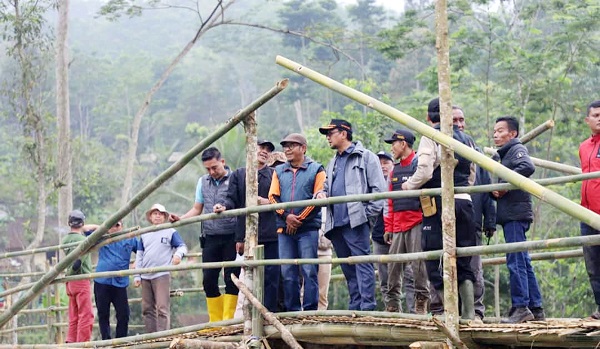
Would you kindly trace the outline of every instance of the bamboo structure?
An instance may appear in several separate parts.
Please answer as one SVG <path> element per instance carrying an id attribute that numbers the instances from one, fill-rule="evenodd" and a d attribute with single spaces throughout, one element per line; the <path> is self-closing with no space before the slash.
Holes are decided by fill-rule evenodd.
<path id="1" fill-rule="evenodd" d="M 454 170 L 456 163 L 453 148 L 442 146 L 441 151 L 441 161 L 440 165 L 441 173 L 442 193 L 441 197 L 442 207 L 441 217 L 442 225 L 442 240 L 444 252 L 442 256 L 443 266 L 442 276 L 444 289 L 443 298 L 446 327 L 449 331 L 448 338 L 452 343 L 452 336 L 458 336 L 458 322 L 459 317 L 458 302 L 457 271 L 456 258 L 456 225 L 454 191 Z M 436 0 L 435 7 L 436 46 L 437 55 L 438 83 L 441 133 L 452 138 L 453 129 L 449 52 L 447 2 L 446 0 Z"/>
<path id="2" fill-rule="evenodd" d="M 291 349 L 304 349 L 300 345 L 283 324 L 278 320 L 276 316 L 263 306 L 261 303 L 244 284 L 236 277 L 232 274 L 231 276 L 232 280 L 240 290 L 252 304 L 255 308 L 259 310 L 263 317 L 279 330 L 281 334 L 282 339 L 289 345 Z"/>
<path id="3" fill-rule="evenodd" d="M 595 213 L 548 189 L 514 172 L 473 149 L 450 137 L 441 133 L 406 114 L 386 104 L 297 63 L 278 55 L 275 62 L 288 69 L 308 78 L 332 90 L 350 98 L 379 112 L 415 131 L 439 143 L 449 147 L 462 156 L 476 163 L 491 173 L 501 178 L 547 203 L 587 224 L 595 229 L 600 230 L 600 215 Z"/>
<path id="4" fill-rule="evenodd" d="M 532 161 L 536 166 L 548 169 L 555 171 L 564 173 L 577 175 L 582 173 L 581 169 L 577 167 L 555 162 L 534 157 L 530 156 Z M 484 147 L 484 152 L 489 155 L 493 155 L 497 154 L 497 150 L 489 147 Z"/>
<path id="5" fill-rule="evenodd" d="M 218 342 L 203 340 L 177 338 L 175 338 L 169 346 L 169 349 L 236 349 L 241 347 L 237 344 L 233 343 L 222 342 Z"/>
<path id="6" fill-rule="evenodd" d="M 433 322 L 438 328 L 442 333 L 448 337 L 448 339 L 452 345 L 453 346 L 459 349 L 469 349 L 461 340 L 458 336 L 458 330 L 457 328 L 455 332 L 453 329 L 449 328 L 442 322 L 434 317 L 432 319 Z M 475 348 L 470 348 L 473 349 Z"/>
<path id="7" fill-rule="evenodd" d="M 520 138 L 522 144 L 525 144 L 529 142 L 544 132 L 553 128 L 555 123 L 554 120 L 551 119 L 538 126 L 521 137 Z"/>
<path id="8" fill-rule="evenodd" d="M 241 110 L 224 125 L 220 127 L 214 132 L 201 141 L 165 171 L 155 178 L 115 213 L 102 223 L 99 228 L 86 238 L 83 242 L 61 261 L 56 265 L 28 290 L 5 312 L 0 315 L 0 327 L 4 326 L 15 314 L 38 295 L 54 279 L 77 259 L 95 245 L 98 241 L 108 230 L 111 227 L 134 209 L 149 195 L 186 165 L 211 144 L 242 121 L 249 115 L 288 86 L 288 79 L 280 81 L 272 88 L 245 108 Z"/>
<path id="9" fill-rule="evenodd" d="M 246 134 L 246 176 L 245 180 L 246 190 L 246 207 L 253 207 L 258 205 L 258 187 L 257 142 L 257 131 L 256 114 L 251 114 L 244 122 L 244 127 Z M 247 262 L 256 259 L 255 250 L 258 240 L 258 213 L 251 213 L 246 215 L 246 232 L 244 248 L 244 257 Z M 244 335 L 250 337 L 254 332 L 254 319 L 256 319 L 256 315 L 250 305 L 247 297 L 244 302 L 243 312 L 244 316 Z M 251 292 L 258 289 L 255 286 L 255 272 L 256 268 L 245 267 L 245 278 L 246 286 Z"/>

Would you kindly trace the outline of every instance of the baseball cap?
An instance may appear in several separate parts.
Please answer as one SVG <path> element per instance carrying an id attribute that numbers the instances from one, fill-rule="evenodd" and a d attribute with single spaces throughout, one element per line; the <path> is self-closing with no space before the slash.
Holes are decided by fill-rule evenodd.
<path id="1" fill-rule="evenodd" d="M 303 145 L 307 145 L 307 141 L 305 137 L 302 135 L 298 133 L 291 133 L 286 136 L 280 143 L 283 147 L 283 144 L 288 143 L 297 143 Z"/>
<path id="2" fill-rule="evenodd" d="M 265 139 L 260 139 L 258 140 L 257 141 L 257 145 L 261 146 L 262 145 L 266 146 L 268 147 L 270 152 L 273 152 L 275 149 L 275 147 L 273 143 Z"/>
<path id="3" fill-rule="evenodd" d="M 384 151 L 380 151 L 376 154 L 380 159 L 382 158 L 389 159 L 387 160 L 393 161 L 395 161 L 394 160 L 391 154 Z"/>
<path id="4" fill-rule="evenodd" d="M 79 227 L 83 225 L 85 220 L 85 216 L 82 211 L 78 210 L 74 210 L 72 211 L 71 211 L 68 217 L 68 225 L 72 227 Z"/>
<path id="5" fill-rule="evenodd" d="M 328 125 L 319 128 L 319 132 L 324 135 L 328 135 L 327 134 L 330 130 L 337 129 L 343 130 L 352 133 L 352 128 L 351 124 L 347 121 L 342 119 L 332 119 Z"/>
<path id="6" fill-rule="evenodd" d="M 384 140 L 386 143 L 391 144 L 395 141 L 406 141 L 409 146 L 413 145 L 415 141 L 415 137 L 413 133 L 407 130 L 403 129 L 397 129 L 392 135 L 390 138 Z"/>

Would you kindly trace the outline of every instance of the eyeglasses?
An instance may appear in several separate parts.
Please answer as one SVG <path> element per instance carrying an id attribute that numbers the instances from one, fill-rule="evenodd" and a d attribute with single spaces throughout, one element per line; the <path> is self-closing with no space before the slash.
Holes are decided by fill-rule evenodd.
<path id="1" fill-rule="evenodd" d="M 284 150 L 287 149 L 291 150 L 295 148 L 295 147 L 301 145 L 297 143 L 285 143 L 287 144 L 283 144 L 282 147 Z"/>
<path id="2" fill-rule="evenodd" d="M 333 131 L 329 131 L 326 135 L 326 137 L 331 137 L 336 134 L 339 133 L 341 133 L 341 131 L 337 130 L 331 130 Z"/>

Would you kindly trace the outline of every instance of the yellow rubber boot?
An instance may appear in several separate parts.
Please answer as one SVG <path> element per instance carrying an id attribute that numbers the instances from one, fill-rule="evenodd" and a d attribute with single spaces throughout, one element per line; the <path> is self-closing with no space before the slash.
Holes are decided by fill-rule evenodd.
<path id="1" fill-rule="evenodd" d="M 224 298 L 222 294 L 217 297 L 208 297 L 206 298 L 209 317 L 209 322 L 215 322 L 223 320 L 224 306 Z"/>
<path id="2" fill-rule="evenodd" d="M 237 302 L 238 296 L 236 295 L 225 294 L 221 297 L 225 297 L 223 299 L 223 310 L 222 319 L 224 320 L 233 319 L 235 313 Z"/>

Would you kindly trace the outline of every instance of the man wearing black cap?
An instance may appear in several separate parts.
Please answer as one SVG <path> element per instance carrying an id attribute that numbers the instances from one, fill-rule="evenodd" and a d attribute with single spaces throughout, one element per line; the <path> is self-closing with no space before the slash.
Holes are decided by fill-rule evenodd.
<path id="1" fill-rule="evenodd" d="M 352 127 L 350 123 L 341 119 L 332 119 L 329 124 L 319 129 L 320 133 L 326 136 L 331 148 L 336 150 L 336 154 L 327 167 L 327 180 L 323 193 L 318 194 L 318 198 L 382 192 L 386 191 L 386 183 L 381 170 L 378 157 L 370 151 L 364 148 L 360 142 L 352 142 Z M 332 241 L 338 257 L 343 258 L 353 256 L 370 255 L 370 226 L 383 209 L 383 200 L 365 202 L 353 202 L 331 205 L 327 207 L 327 217 L 325 225 L 326 237 Z M 375 279 L 374 268 L 371 263 L 363 263 L 354 265 L 340 264 L 347 281 L 350 297 L 349 310 L 374 310 L 376 306 L 375 295 Z"/>
<path id="2" fill-rule="evenodd" d="M 422 215 L 419 198 L 410 198 L 388 199 L 388 212 L 385 218 L 385 231 L 384 238 L 390 246 L 390 254 L 422 252 L 421 243 Z M 414 133 L 404 129 L 397 129 L 385 142 L 391 145 L 392 154 L 397 163 L 395 164 L 389 180 L 390 190 L 395 191 L 402 190 L 402 184 L 408 180 L 415 172 L 417 165 L 417 157 L 412 147 L 415 141 Z M 413 274 L 415 290 L 415 308 L 407 310 L 419 314 L 426 314 L 429 295 L 427 272 L 423 261 L 414 261 L 409 263 Z M 402 311 L 400 295 L 402 281 L 405 271 L 405 263 L 390 263 L 388 285 L 391 299 L 394 300 L 389 311 L 393 312 Z"/>
<path id="3" fill-rule="evenodd" d="M 402 186 L 402 190 L 410 190 L 422 188 L 438 188 L 442 187 L 440 166 L 441 156 L 441 146 L 427 137 L 422 137 L 418 149 L 418 162 L 416 171 Z M 441 208 L 441 196 L 429 197 L 424 196 L 420 198 L 423 214 L 422 245 L 423 251 L 443 250 Z M 456 245 L 460 247 L 475 246 L 475 225 L 473 221 L 473 207 L 470 194 L 454 194 L 455 204 Z M 470 265 L 471 257 L 457 257 L 457 275 L 462 308 L 462 319 L 474 319 L 474 294 L 473 285 L 476 279 Z M 458 160 L 454 172 L 454 186 L 460 186 L 474 185 L 475 177 L 475 168 L 472 162 L 456 153 L 454 157 Z M 438 296 L 443 299 L 443 284 L 441 263 L 437 260 L 425 262 L 430 283 L 433 288 L 430 292 L 438 292 Z M 435 97 L 428 105 L 427 120 L 436 130 L 440 129 L 440 118 L 439 99 Z M 454 126 L 453 138 L 468 146 L 469 142 L 464 133 Z"/>
<path id="4" fill-rule="evenodd" d="M 258 205 L 269 204 L 268 195 L 271 183 L 273 173 L 273 169 L 266 165 L 275 147 L 269 140 L 257 140 L 258 184 Z M 264 259 L 278 259 L 278 238 L 276 230 L 275 218 L 275 211 L 263 212 L 259 214 L 258 239 L 259 244 L 264 246 Z M 232 172 L 228 189 L 227 196 L 222 206 L 218 207 L 214 212 L 221 212 L 226 210 L 246 207 L 246 168 L 242 167 Z M 280 270 L 280 266 L 275 265 L 265 266 L 264 279 L 264 304 L 267 309 L 272 312 L 277 312 L 277 300 Z M 236 249 L 240 255 L 244 253 L 244 245 L 246 229 L 246 216 L 237 216 L 237 226 L 235 231 Z"/>
<path id="5" fill-rule="evenodd" d="M 306 156 L 307 142 L 305 137 L 297 133 L 292 133 L 285 137 L 280 143 L 288 161 L 277 166 L 273 174 L 269 195 L 270 204 L 312 199 L 323 187 L 325 180 L 325 172 L 323 166 Z M 283 259 L 318 258 L 318 251 L 319 230 L 321 226 L 321 210 L 312 205 L 300 208 L 282 209 L 276 210 L 276 221 L 279 245 L 279 257 Z M 317 310 L 319 297 L 318 276 L 318 264 L 304 264 L 300 266 L 294 265 L 281 265 L 285 307 L 287 311 Z M 300 289 L 302 284 L 299 272 L 301 270 L 304 285 L 303 302 L 300 302 Z"/>

